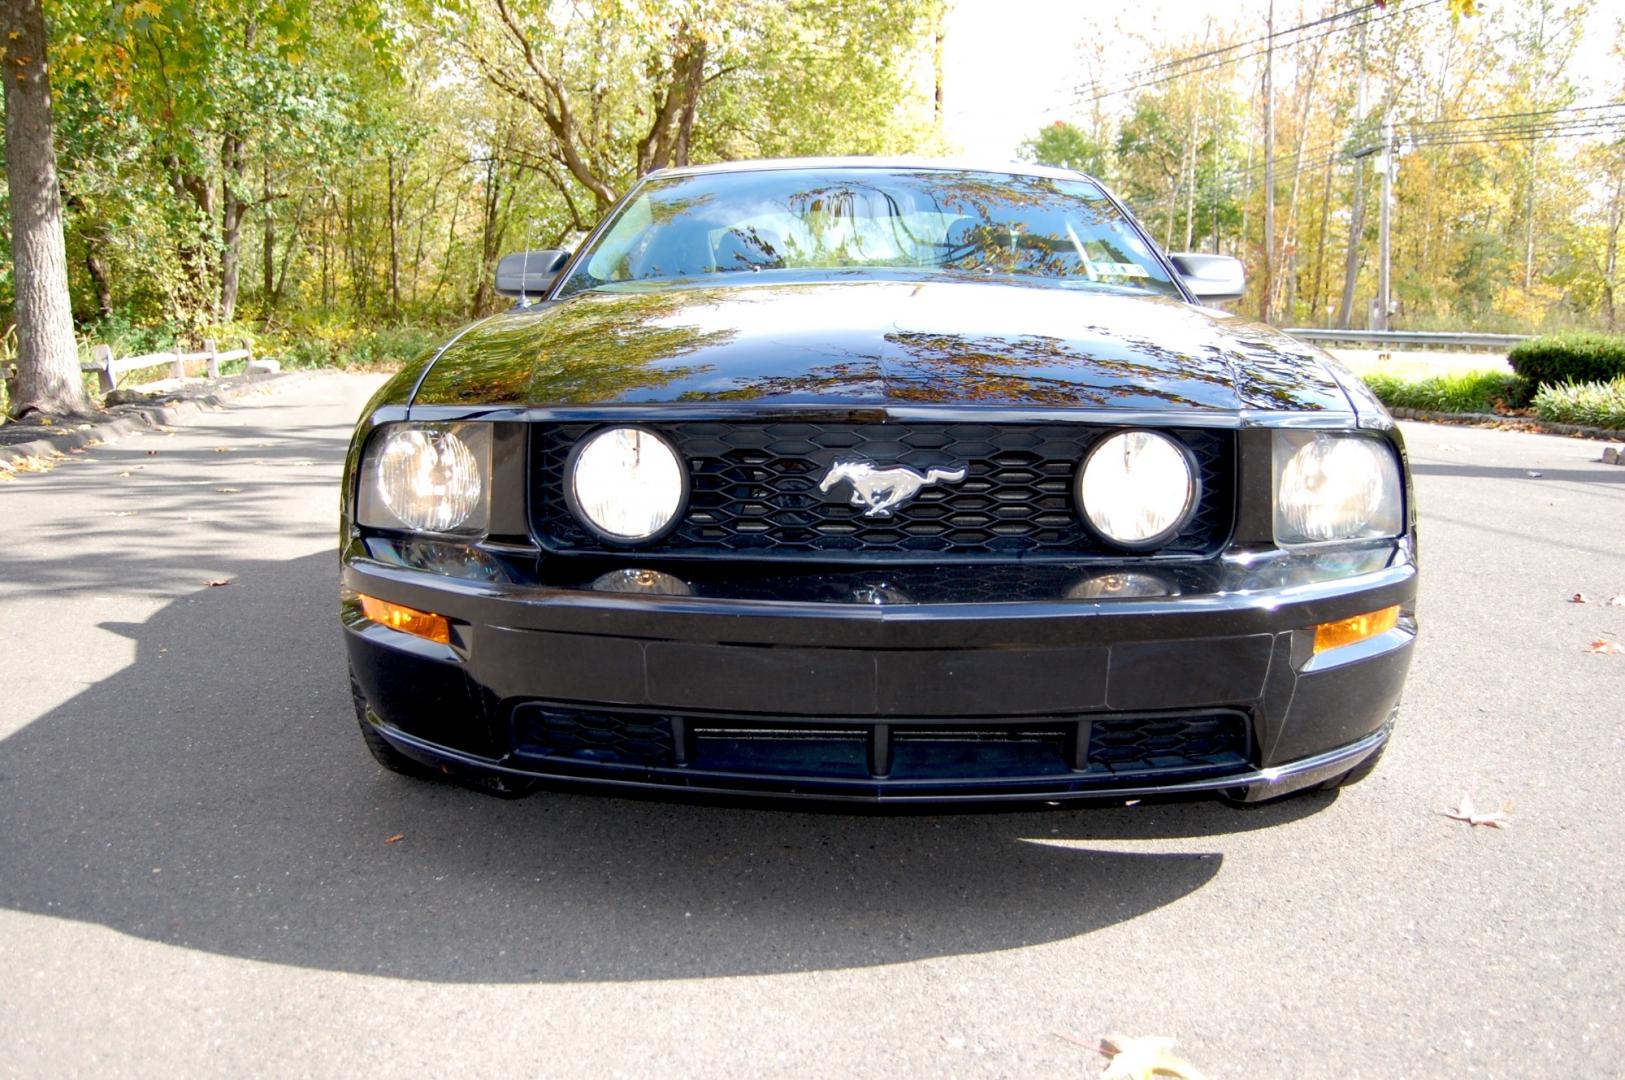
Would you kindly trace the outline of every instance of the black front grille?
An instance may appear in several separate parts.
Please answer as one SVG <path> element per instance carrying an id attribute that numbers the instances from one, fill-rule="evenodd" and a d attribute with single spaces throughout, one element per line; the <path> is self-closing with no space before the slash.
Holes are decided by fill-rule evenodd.
<path id="1" fill-rule="evenodd" d="M 857 722 L 594 708 L 526 701 L 512 710 L 515 755 L 570 764 L 675 769 L 750 777 L 800 777 L 817 780 L 962 780 L 1065 776 L 1108 782 L 1153 774 L 1211 774 L 1242 770 L 1249 762 L 1249 722 L 1243 711 L 1217 710 L 1192 714 L 1111 714 L 1019 719 Z"/>
<path id="2" fill-rule="evenodd" d="M 852 557 L 909 559 L 1055 557 L 1116 553 L 1083 528 L 1075 508 L 1072 484 L 1088 448 L 1112 429 L 1071 424 L 776 422 L 682 422 L 650 425 L 672 442 L 690 470 L 692 492 L 681 524 L 658 542 L 637 548 L 641 554 L 687 556 L 717 553 L 745 556 L 833 559 Z M 570 423 L 543 427 L 534 442 L 535 465 L 532 511 L 539 540 L 553 552 L 600 553 L 611 549 L 575 519 L 565 501 L 566 467 L 571 448 L 599 425 Z M 1203 497 L 1192 519 L 1158 553 L 1192 555 L 1213 553 L 1229 534 L 1233 512 L 1234 433 L 1207 429 L 1174 429 L 1167 432 L 1190 448 L 1199 466 Z M 962 481 L 932 483 L 886 516 L 866 516 L 866 507 L 851 505 L 851 487 L 843 481 L 826 493 L 818 485 L 833 463 L 859 459 L 884 469 L 902 465 L 927 475 L 931 469 L 966 470 Z"/>

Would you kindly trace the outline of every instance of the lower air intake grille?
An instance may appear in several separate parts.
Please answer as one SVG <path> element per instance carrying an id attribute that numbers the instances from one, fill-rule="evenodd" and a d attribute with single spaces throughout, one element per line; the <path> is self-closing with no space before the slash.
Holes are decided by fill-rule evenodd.
<path id="1" fill-rule="evenodd" d="M 513 709 L 514 745 L 517 756 L 585 764 L 687 769 L 717 774 L 825 779 L 964 780 L 1067 775 L 1104 780 L 1149 774 L 1208 773 L 1242 769 L 1248 764 L 1249 726 L 1246 714 L 1226 709 L 1185 715 L 1143 714 L 956 721 L 880 721 L 820 720 L 593 709 L 528 701 Z"/>

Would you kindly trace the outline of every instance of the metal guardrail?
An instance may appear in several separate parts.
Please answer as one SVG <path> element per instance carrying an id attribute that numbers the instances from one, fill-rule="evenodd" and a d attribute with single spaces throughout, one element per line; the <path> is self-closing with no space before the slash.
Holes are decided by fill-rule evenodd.
<path id="1" fill-rule="evenodd" d="M 1468 350 L 1504 351 L 1527 339 L 1527 335 L 1410 331 L 1372 331 L 1306 328 L 1288 328 L 1283 331 L 1302 340 L 1324 344 L 1369 345 L 1394 347 L 1403 346 Z"/>

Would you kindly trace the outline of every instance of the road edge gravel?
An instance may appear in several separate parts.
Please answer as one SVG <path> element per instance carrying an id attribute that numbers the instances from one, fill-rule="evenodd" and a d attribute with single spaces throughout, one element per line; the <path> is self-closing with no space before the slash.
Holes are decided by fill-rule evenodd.
<path id="1" fill-rule="evenodd" d="M 1396 419 L 1424 422 L 1473 425 L 1517 425 L 1519 429 L 1539 433 L 1618 441 L 1625 437 L 1625 430 L 1602 428 L 1546 421 L 1531 417 L 1511 416 L 1489 413 L 1447 412 L 1388 406 L 1389 412 Z"/>
<path id="2" fill-rule="evenodd" d="M 284 389 L 320 374 L 310 370 L 259 375 L 239 375 L 223 381 L 204 395 L 160 405 L 138 407 L 114 419 L 80 425 L 58 434 L 8 446 L 0 446 L 0 463 L 59 457 L 72 450 L 104 443 L 130 433 L 177 424 L 208 409 L 219 409 L 249 394 Z"/>

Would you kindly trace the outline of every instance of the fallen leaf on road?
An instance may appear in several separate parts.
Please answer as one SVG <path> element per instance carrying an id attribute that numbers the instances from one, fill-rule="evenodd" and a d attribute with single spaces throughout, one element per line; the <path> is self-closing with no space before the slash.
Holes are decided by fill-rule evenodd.
<path id="1" fill-rule="evenodd" d="M 218 487 L 214 490 L 219 493 L 240 493 L 242 489 L 235 487 Z"/>
<path id="2" fill-rule="evenodd" d="M 228 452 L 232 449 L 229 447 L 215 447 L 212 452 L 221 453 Z"/>
<path id="3" fill-rule="evenodd" d="M 133 516 L 137 513 L 134 511 L 112 511 L 106 512 L 106 516 L 120 517 Z"/>
<path id="4" fill-rule="evenodd" d="M 219 587 L 226 586 L 232 583 L 232 579 L 212 579 L 205 582 L 206 586 L 211 587 Z"/>
<path id="5" fill-rule="evenodd" d="M 404 839 L 404 833 L 396 833 L 385 839 L 385 844 L 394 844 L 399 842 Z"/>
<path id="6" fill-rule="evenodd" d="M 1568 602 L 1578 604 L 1586 604 L 1591 602 L 1590 598 L 1586 595 L 1582 593 L 1575 593 L 1570 597 Z"/>
<path id="7" fill-rule="evenodd" d="M 1526 476 L 1533 478 L 1539 478 L 1543 476 L 1542 472 L 1530 470 L 1532 471 L 1527 471 Z"/>
<path id="8" fill-rule="evenodd" d="M 145 452 L 149 456 L 155 456 L 160 452 L 154 449 L 150 449 Z"/>
<path id="9" fill-rule="evenodd" d="M 1172 1054 L 1173 1038 L 1149 1036 L 1133 1038 L 1110 1034 L 1099 1042 L 1097 1050 L 1110 1060 L 1101 1075 L 1102 1080 L 1151 1080 L 1155 1077 L 1170 1077 L 1179 1080 L 1202 1080 L 1201 1075 L 1191 1064 Z"/>
<path id="10" fill-rule="evenodd" d="M 1610 597 L 1606 602 L 1608 606 L 1625 607 L 1625 595 L 1615 595 Z"/>
<path id="11" fill-rule="evenodd" d="M 1454 820 L 1465 822 L 1471 826 L 1485 826 L 1500 829 L 1510 826 L 1509 814 L 1511 803 L 1505 803 L 1500 811 L 1479 812 L 1468 794 L 1463 794 L 1458 808 L 1441 812 L 1446 816 Z"/>
<path id="12" fill-rule="evenodd" d="M 1592 641 L 1585 651 L 1591 654 L 1620 654 L 1625 653 L 1625 646 L 1619 642 L 1608 639 L 1599 638 Z"/>

